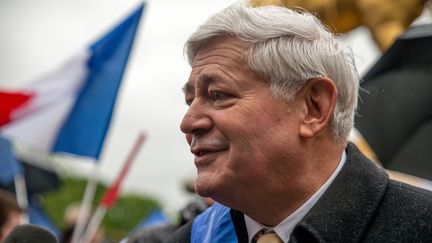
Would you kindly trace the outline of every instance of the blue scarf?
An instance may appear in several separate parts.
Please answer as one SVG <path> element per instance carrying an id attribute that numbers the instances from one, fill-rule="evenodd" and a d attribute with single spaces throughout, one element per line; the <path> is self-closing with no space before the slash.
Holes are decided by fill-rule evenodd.
<path id="1" fill-rule="evenodd" d="M 237 237 L 231 217 L 229 208 L 217 203 L 215 203 L 203 213 L 196 217 L 194 221 L 192 226 L 191 237 L 191 243 L 218 243 L 222 242 L 227 243 L 237 243 L 238 241 Z"/>

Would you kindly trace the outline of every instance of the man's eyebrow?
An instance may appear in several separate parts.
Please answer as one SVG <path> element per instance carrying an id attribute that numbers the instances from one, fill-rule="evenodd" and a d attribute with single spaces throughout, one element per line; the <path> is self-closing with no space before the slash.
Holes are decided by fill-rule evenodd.
<path id="1" fill-rule="evenodd" d="M 199 77 L 197 82 L 199 87 L 204 87 L 209 84 L 214 82 L 218 82 L 223 80 L 220 76 L 212 74 L 204 74 Z M 188 82 L 183 86 L 182 91 L 185 93 L 194 92 L 195 90 L 195 86 Z"/>
<path id="2" fill-rule="evenodd" d="M 216 75 L 210 74 L 204 74 L 200 76 L 198 82 L 202 84 L 206 84 L 220 80 L 220 77 Z"/>
<path id="3" fill-rule="evenodd" d="M 186 83 L 182 88 L 183 93 L 186 93 L 193 92 L 195 88 L 194 87 L 192 84 L 188 83 Z"/>

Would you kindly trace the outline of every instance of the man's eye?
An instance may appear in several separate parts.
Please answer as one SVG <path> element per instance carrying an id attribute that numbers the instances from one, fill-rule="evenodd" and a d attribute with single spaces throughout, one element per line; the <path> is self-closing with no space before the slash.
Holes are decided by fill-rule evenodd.
<path id="1" fill-rule="evenodd" d="M 187 98 L 189 99 L 185 99 L 185 101 L 186 105 L 190 106 L 192 104 L 193 100 L 193 98 Z"/>
<path id="2" fill-rule="evenodd" d="M 229 95 L 223 92 L 217 91 L 210 91 L 210 96 L 212 100 L 216 102 L 217 101 L 223 100 L 230 97 L 229 96 Z"/>

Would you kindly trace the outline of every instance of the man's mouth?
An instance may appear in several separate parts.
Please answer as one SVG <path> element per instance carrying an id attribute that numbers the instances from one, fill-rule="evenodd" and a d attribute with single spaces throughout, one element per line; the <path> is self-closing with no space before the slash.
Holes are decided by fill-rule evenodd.
<path id="1" fill-rule="evenodd" d="M 197 148 L 195 149 L 191 149 L 191 151 L 195 156 L 199 157 L 203 156 L 207 154 L 219 152 L 225 150 L 223 149 L 205 149 Z"/>
<path id="2" fill-rule="evenodd" d="M 196 146 L 192 148 L 191 147 L 191 151 L 195 156 L 195 157 L 194 161 L 196 166 L 202 166 L 209 163 L 215 159 L 219 153 L 223 152 L 227 150 L 227 148 L 223 147 L 204 147 Z"/>
<path id="3" fill-rule="evenodd" d="M 209 151 L 203 150 L 198 152 L 194 155 L 198 156 L 202 156 L 208 153 L 209 153 Z"/>
<path id="4" fill-rule="evenodd" d="M 206 139 L 195 137 L 191 140 L 190 149 L 191 152 L 195 157 L 194 161 L 197 167 L 199 165 L 204 165 L 210 163 L 222 152 L 229 150 L 229 143 L 222 139 L 209 139 L 211 138 Z"/>

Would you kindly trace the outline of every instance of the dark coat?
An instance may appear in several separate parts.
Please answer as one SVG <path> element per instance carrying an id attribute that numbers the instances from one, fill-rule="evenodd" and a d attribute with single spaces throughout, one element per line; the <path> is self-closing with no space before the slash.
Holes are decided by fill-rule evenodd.
<path id="1" fill-rule="evenodd" d="M 295 228 L 291 236 L 290 242 L 294 243 L 299 242 L 381 242 L 432 242 L 432 192 L 389 179 L 385 171 L 366 158 L 352 143 L 347 146 L 347 160 L 344 166 L 333 182 L 323 195 L 313 207 Z M 243 214 L 231 209 L 231 214 L 235 227 L 239 242 L 247 242 L 247 234 Z M 192 223 L 190 223 L 175 231 L 166 242 L 170 243 L 179 242 L 189 242 Z"/>

